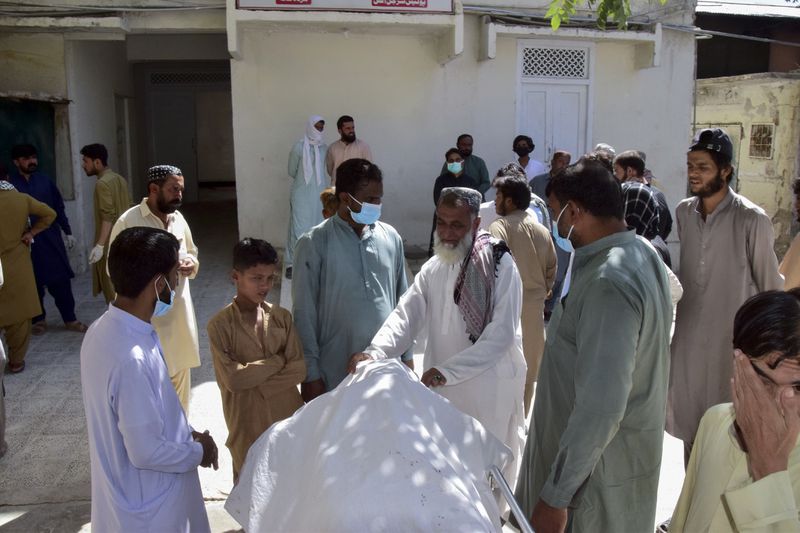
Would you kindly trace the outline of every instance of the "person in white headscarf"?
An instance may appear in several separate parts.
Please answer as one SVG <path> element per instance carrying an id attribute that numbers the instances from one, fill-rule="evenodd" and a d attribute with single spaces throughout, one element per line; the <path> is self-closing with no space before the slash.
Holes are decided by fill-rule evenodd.
<path id="1" fill-rule="evenodd" d="M 323 142 L 324 118 L 315 114 L 307 120 L 304 137 L 294 145 L 289 155 L 288 174 L 293 180 L 290 199 L 290 220 L 284 262 L 286 269 L 286 277 L 291 279 L 294 247 L 298 238 L 323 220 L 319 204 L 320 193 L 329 186 L 324 164 L 328 146 Z"/>

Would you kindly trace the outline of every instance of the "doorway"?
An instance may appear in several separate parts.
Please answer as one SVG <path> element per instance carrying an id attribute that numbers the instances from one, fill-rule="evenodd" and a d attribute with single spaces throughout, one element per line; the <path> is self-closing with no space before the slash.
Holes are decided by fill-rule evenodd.
<path id="1" fill-rule="evenodd" d="M 563 43 L 548 44 L 538 40 L 520 40 L 518 44 L 518 94 L 517 123 L 518 131 L 532 137 L 536 146 L 532 157 L 548 164 L 556 150 L 565 150 L 573 154 L 573 159 L 585 153 L 589 143 L 591 127 L 591 89 L 593 53 L 592 45 Z"/>

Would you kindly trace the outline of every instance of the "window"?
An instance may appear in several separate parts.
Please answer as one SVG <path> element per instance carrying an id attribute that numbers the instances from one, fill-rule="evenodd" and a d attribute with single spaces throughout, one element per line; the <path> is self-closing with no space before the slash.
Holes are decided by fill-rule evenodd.
<path id="1" fill-rule="evenodd" d="M 555 78 L 588 79 L 589 71 L 588 50 L 584 48 L 561 48 L 539 47 L 527 47 L 523 49 L 522 60 L 522 77 Z"/>
<path id="2" fill-rule="evenodd" d="M 750 158 L 760 158 L 771 159 L 773 155 L 774 124 L 753 124 L 751 127 L 749 154 Z"/>

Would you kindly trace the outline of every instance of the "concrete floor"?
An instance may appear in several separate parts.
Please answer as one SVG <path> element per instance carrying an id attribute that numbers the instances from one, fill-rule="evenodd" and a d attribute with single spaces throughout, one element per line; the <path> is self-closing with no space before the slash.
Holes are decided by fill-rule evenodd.
<path id="1" fill-rule="evenodd" d="M 46 300 L 49 329 L 45 335 L 33 338 L 27 358 L 27 369 L 18 375 L 5 375 L 8 454 L 0 460 L 0 532 L 65 532 L 90 531 L 90 481 L 88 447 L 80 386 L 79 353 L 82 335 L 65 331 L 49 296 Z M 199 202 L 181 209 L 189 222 L 200 251 L 200 272 L 191 285 L 200 336 L 201 367 L 192 371 L 193 387 L 189 419 L 195 430 L 209 429 L 220 449 L 220 471 L 200 469 L 200 478 L 213 532 L 238 531 L 238 525 L 222 508 L 232 483 L 230 456 L 224 446 L 227 433 L 209 351 L 205 326 L 210 318 L 233 297 L 234 291 L 228 277 L 231 250 L 238 237 L 235 202 Z M 657 515 L 658 522 L 668 518 L 677 499 L 683 479 L 682 444 L 666 434 Z M 101 296 L 91 297 L 91 275 L 85 273 L 76 277 L 73 284 L 78 318 L 88 324 L 101 315 L 106 307 Z M 283 290 L 276 286 L 269 299 L 290 307 L 290 283 L 283 279 Z M 415 356 L 417 368 L 422 368 L 421 354 Z M 412 269 L 418 270 L 417 262 L 412 262 Z"/>

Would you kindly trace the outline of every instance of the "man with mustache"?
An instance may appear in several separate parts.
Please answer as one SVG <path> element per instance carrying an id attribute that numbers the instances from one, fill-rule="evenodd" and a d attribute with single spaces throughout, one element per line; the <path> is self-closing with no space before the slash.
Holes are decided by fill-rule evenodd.
<path id="1" fill-rule="evenodd" d="M 731 351 L 732 328 L 734 315 L 743 302 L 756 293 L 784 288 L 773 246 L 774 238 L 771 220 L 762 208 L 732 190 L 729 185 L 734 172 L 732 141 L 724 129 L 702 129 L 694 139 L 687 155 L 687 171 L 692 197 L 682 201 L 676 208 L 676 224 L 680 241 L 679 278 L 684 290 L 683 297 L 678 304 L 671 348 L 671 367 L 666 426 L 667 432 L 684 441 L 687 462 L 701 417 L 710 406 L 731 401 L 730 380 L 732 376 Z"/>
<path id="2" fill-rule="evenodd" d="M 456 147 L 463 160 L 463 170 L 466 175 L 473 177 L 478 183 L 478 191 L 483 195 L 491 186 L 491 182 L 486 164 L 484 160 L 473 153 L 473 149 L 474 141 L 472 136 L 466 132 L 457 137 Z M 440 175 L 447 173 L 447 162 L 445 162 L 441 169 Z"/>
<path id="3" fill-rule="evenodd" d="M 182 204 L 182 196 L 184 189 L 184 178 L 180 169 L 170 165 L 157 165 L 147 170 L 148 194 L 139 205 L 134 206 L 121 215 L 112 229 L 108 245 L 126 228 L 141 226 L 166 230 L 177 238 L 180 244 L 178 273 L 180 274 L 177 286 L 168 288 L 173 294 L 173 306 L 170 312 L 161 316 L 153 315 L 152 323 L 159 337 L 170 378 L 184 410 L 188 413 L 191 384 L 191 368 L 200 366 L 197 326 L 190 290 L 189 280 L 195 278 L 199 269 L 198 250 L 193 241 L 190 229 L 183 215 L 177 210 Z"/>
<path id="4" fill-rule="evenodd" d="M 340 139 L 330 145 L 325 158 L 326 169 L 331 179 L 331 185 L 334 185 L 336 180 L 336 172 L 338 168 L 344 161 L 352 159 L 362 159 L 372 162 L 372 156 L 371 150 L 368 144 L 362 140 L 356 138 L 354 120 L 352 116 L 344 115 L 337 120 L 337 128 L 340 135 Z"/>
<path id="5" fill-rule="evenodd" d="M 32 319 L 31 334 L 40 335 L 46 331 L 44 304 L 45 288 L 50 293 L 54 300 L 67 330 L 83 333 L 88 328 L 76 318 L 74 299 L 71 286 L 71 280 L 74 276 L 61 233 L 65 233 L 67 246 L 72 249 L 76 243 L 65 210 L 63 198 L 54 180 L 38 170 L 38 154 L 36 148 L 28 143 L 12 146 L 11 155 L 15 168 L 8 180 L 19 192 L 26 194 L 47 205 L 56 212 L 56 221 L 38 235 L 31 247 L 31 256 L 40 301 L 42 308 L 42 313 Z M 33 216 L 30 223 L 35 225 L 38 217 Z"/>
<path id="6" fill-rule="evenodd" d="M 353 373 L 357 363 L 364 360 L 399 357 L 427 332 L 422 383 L 446 398 L 458 409 L 475 418 L 490 432 L 510 448 L 514 459 L 505 466 L 503 473 L 510 485 L 514 486 L 524 421 L 523 398 L 526 376 L 526 363 L 523 355 L 520 317 L 522 309 L 522 283 L 519 272 L 506 243 L 479 229 L 481 194 L 471 188 L 450 187 L 442 190 L 436 212 L 435 255 L 425 263 L 413 282 L 363 353 L 353 354 L 349 369 Z"/>

